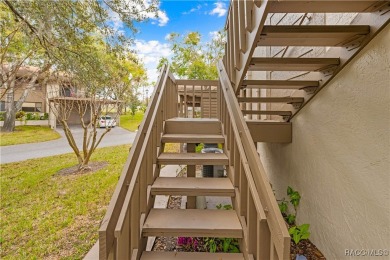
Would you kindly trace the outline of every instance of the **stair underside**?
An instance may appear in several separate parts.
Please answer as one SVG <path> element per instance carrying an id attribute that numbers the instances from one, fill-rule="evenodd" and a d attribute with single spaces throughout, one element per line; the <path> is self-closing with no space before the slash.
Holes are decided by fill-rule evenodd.
<path id="1" fill-rule="evenodd" d="M 316 81 L 310 81 L 288 80 L 244 80 L 242 84 L 243 88 L 248 88 L 269 89 L 302 89 L 308 87 L 318 87 L 320 82 Z"/>
<path id="2" fill-rule="evenodd" d="M 231 182 L 228 178 L 202 178 L 180 177 L 160 177 L 156 179 L 151 188 L 152 195 L 175 195 L 198 196 L 202 195 L 205 196 L 229 196 L 233 197 L 235 193 L 234 188 Z"/>
<path id="3" fill-rule="evenodd" d="M 249 102 L 255 103 L 253 102 L 266 103 L 302 103 L 304 102 L 304 98 L 298 97 L 238 97 L 238 102 L 246 102 L 251 103 Z"/>
<path id="4" fill-rule="evenodd" d="M 338 66 L 340 62 L 338 58 L 271 58 L 253 57 L 250 63 L 249 70 L 252 71 L 319 71 L 329 69 Z"/>
<path id="5" fill-rule="evenodd" d="M 243 254 L 239 253 L 216 253 L 196 252 L 143 252 L 141 258 L 139 259 L 144 260 L 173 260 L 171 259 L 180 260 L 244 260 L 244 258 Z"/>
<path id="6" fill-rule="evenodd" d="M 164 134 L 162 137 L 162 142 L 165 143 L 224 143 L 225 139 L 222 135 L 206 134 Z"/>
<path id="7" fill-rule="evenodd" d="M 144 236 L 164 236 L 211 237 L 242 238 L 243 234 L 242 228 L 239 220 L 234 210 L 210 210 L 188 209 L 184 210 L 180 209 L 152 209 L 149 214 L 146 220 L 142 230 Z"/>
<path id="8" fill-rule="evenodd" d="M 272 115 L 287 116 L 291 116 L 292 114 L 292 112 L 290 111 L 280 111 L 262 110 L 242 110 L 242 113 L 245 114 L 263 115 Z"/>
<path id="9" fill-rule="evenodd" d="M 162 165 L 228 165 L 228 158 L 226 154 L 208 153 L 162 153 L 158 158 L 158 163 Z"/>
<path id="10" fill-rule="evenodd" d="M 322 25 L 284 26 L 273 26 L 267 25 L 263 27 L 257 46 L 262 46 L 343 46 L 370 33 L 370 27 L 365 25 Z"/>
<path id="11" fill-rule="evenodd" d="M 325 1 L 309 1 L 296 0 L 292 1 L 269 1 L 268 12 L 271 13 L 332 13 L 369 12 L 375 12 L 383 5 L 388 1 L 379 1 L 375 0 L 367 1 L 345 1 L 341 0 Z"/>

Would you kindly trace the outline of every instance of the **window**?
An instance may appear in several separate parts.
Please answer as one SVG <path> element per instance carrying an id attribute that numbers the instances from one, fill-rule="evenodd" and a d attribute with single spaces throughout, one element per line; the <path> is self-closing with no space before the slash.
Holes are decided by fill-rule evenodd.
<path id="1" fill-rule="evenodd" d="M 40 102 L 34 102 L 36 103 L 30 102 L 24 102 L 22 106 L 22 111 L 27 112 L 42 112 L 42 103 Z"/>

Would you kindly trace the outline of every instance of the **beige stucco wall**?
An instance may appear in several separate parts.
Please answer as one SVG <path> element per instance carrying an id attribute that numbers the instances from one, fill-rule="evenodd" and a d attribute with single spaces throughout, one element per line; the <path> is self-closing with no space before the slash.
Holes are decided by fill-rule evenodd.
<path id="1" fill-rule="evenodd" d="M 297 220 L 298 224 L 307 223 L 311 225 L 311 240 L 321 249 L 328 259 L 355 259 L 345 256 L 345 249 L 390 249 L 390 45 L 390 25 L 377 36 L 332 81 L 293 119 L 293 142 L 289 144 L 274 144 L 258 143 L 258 151 L 278 198 L 286 197 L 285 192 L 288 184 L 299 191 L 302 197 Z M 364 257 L 364 259 L 389 259 L 386 257 Z"/>

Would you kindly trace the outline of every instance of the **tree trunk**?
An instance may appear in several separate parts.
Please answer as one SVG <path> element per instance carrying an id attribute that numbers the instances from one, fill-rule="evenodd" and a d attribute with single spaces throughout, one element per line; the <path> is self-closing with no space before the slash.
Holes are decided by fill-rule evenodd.
<path id="1" fill-rule="evenodd" d="M 2 128 L 3 133 L 4 132 L 13 132 L 15 127 L 15 123 L 16 113 L 14 102 L 14 83 L 13 81 L 7 90 L 5 104 L 5 111 L 6 109 L 4 124 Z"/>

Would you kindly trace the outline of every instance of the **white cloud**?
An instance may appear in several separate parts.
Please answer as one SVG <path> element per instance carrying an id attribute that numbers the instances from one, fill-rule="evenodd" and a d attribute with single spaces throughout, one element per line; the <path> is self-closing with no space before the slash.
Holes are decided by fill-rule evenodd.
<path id="1" fill-rule="evenodd" d="M 214 14 L 218 15 L 218 17 L 224 16 L 225 15 L 227 11 L 225 3 L 221 2 L 216 2 L 215 4 L 214 2 L 215 8 L 208 14 L 212 15 L 216 15 Z"/>
<path id="2" fill-rule="evenodd" d="M 213 39 L 218 39 L 219 32 L 217 31 L 212 31 L 210 32 L 209 33 L 210 37 Z"/>
<path id="3" fill-rule="evenodd" d="M 135 49 L 137 53 L 139 58 L 143 60 L 145 67 L 147 70 L 149 81 L 156 81 L 158 76 L 158 72 L 156 68 L 160 59 L 160 58 L 164 57 L 169 58 L 172 54 L 171 49 L 169 44 L 160 42 L 155 40 L 147 41 L 139 40 L 135 40 Z"/>
<path id="4" fill-rule="evenodd" d="M 195 7 L 186 12 L 181 13 L 185 15 L 190 14 L 199 10 L 202 8 L 202 5 L 199 5 Z"/>
<path id="5" fill-rule="evenodd" d="M 168 23 L 169 19 L 165 11 L 158 11 L 158 17 L 159 15 L 158 19 L 159 23 L 158 25 L 160 26 L 164 26 Z"/>
<path id="6" fill-rule="evenodd" d="M 148 18 L 152 20 L 158 21 L 156 22 L 150 22 L 153 24 L 157 24 L 158 22 L 158 26 L 162 26 L 160 27 L 167 25 L 168 21 L 169 21 L 169 17 L 167 15 L 165 11 L 159 10 L 158 9 L 157 14 L 158 17 L 155 16 L 155 13 L 145 13 L 144 15 Z"/>

